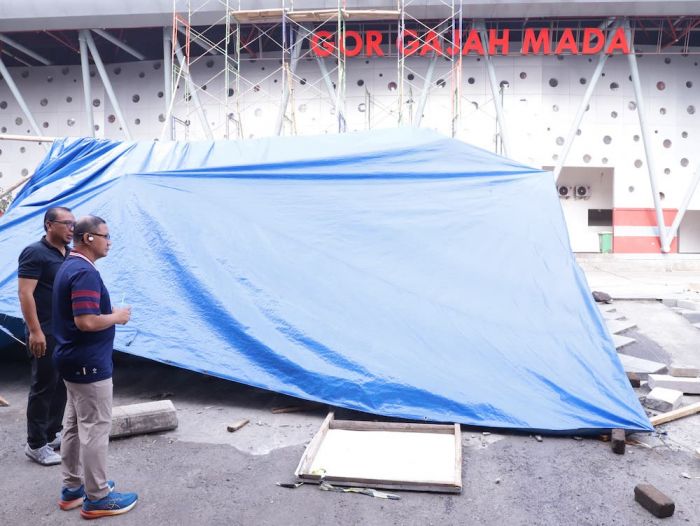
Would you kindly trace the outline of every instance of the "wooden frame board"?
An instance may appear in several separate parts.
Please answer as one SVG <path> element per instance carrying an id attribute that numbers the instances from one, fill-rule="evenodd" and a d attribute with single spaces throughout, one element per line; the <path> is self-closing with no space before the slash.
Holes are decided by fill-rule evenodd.
<path id="1" fill-rule="evenodd" d="M 304 482 L 320 483 L 324 481 L 341 486 L 358 486 L 389 489 L 438 492 L 460 493 L 462 488 L 461 470 L 462 458 L 461 430 L 459 425 L 334 420 L 334 413 L 330 412 L 305 450 L 295 472 L 297 479 Z"/>

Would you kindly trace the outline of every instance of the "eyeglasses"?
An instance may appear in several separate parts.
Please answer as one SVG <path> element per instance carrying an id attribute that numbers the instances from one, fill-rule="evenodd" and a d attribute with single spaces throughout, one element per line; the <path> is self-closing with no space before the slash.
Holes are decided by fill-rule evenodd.
<path id="1" fill-rule="evenodd" d="M 70 229 L 74 229 L 76 224 L 76 222 L 75 221 L 67 220 L 53 220 L 49 222 L 55 223 L 59 223 L 62 224 L 66 226 Z"/>
<path id="2" fill-rule="evenodd" d="M 101 234 L 93 232 L 89 232 L 90 235 L 93 235 L 105 238 L 105 239 L 110 240 L 111 238 L 110 234 Z"/>

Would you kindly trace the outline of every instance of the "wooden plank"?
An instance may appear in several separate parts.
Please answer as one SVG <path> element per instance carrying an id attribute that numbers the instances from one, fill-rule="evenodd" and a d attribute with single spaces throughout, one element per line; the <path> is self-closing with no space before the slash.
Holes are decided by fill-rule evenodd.
<path id="1" fill-rule="evenodd" d="M 430 482 L 403 483 L 390 480 L 356 478 L 350 479 L 343 479 L 342 477 L 326 476 L 323 480 L 339 486 L 354 487 L 360 486 L 381 489 L 445 493 L 461 493 L 462 490 L 461 481 L 459 486 Z M 298 478 L 307 483 L 320 483 L 320 478 L 305 478 L 308 476 L 304 475 Z"/>
<path id="2" fill-rule="evenodd" d="M 334 419 L 334 412 L 329 412 L 327 416 L 324 420 L 320 428 L 307 447 L 295 471 L 295 475 L 299 478 L 301 473 L 309 470 L 320 447 L 327 433 L 331 423 Z"/>
<path id="3" fill-rule="evenodd" d="M 4 398 L 1 395 L 0 397 L 0 406 L 5 407 L 9 406 L 10 405 L 8 401 Z"/>
<path id="4" fill-rule="evenodd" d="M 700 412 L 700 402 L 692 404 L 663 414 L 661 414 L 651 418 L 650 422 L 655 426 L 675 420 L 698 413 Z"/>
<path id="5" fill-rule="evenodd" d="M 402 422 L 383 422 L 361 421 L 335 420 L 330 423 L 330 429 L 340 429 L 356 431 L 387 431 L 416 432 L 442 434 L 454 434 L 454 425 L 434 424 L 406 423 Z"/>
<path id="6" fill-rule="evenodd" d="M 277 407 L 271 409 L 271 413 L 276 414 L 282 414 L 289 413 L 298 412 L 314 408 L 312 405 L 295 405 L 293 406 Z"/>
<path id="7" fill-rule="evenodd" d="M 237 421 L 232 424 L 227 426 L 227 431 L 229 432 L 233 432 L 237 431 L 249 423 L 249 419 L 242 419 Z"/>

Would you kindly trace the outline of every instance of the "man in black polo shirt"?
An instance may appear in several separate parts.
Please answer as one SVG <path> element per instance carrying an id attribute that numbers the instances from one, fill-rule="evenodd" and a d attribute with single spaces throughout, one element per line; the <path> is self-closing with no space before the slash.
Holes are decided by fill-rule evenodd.
<path id="1" fill-rule="evenodd" d="M 55 343 L 52 330 L 52 296 L 53 284 L 56 273 L 70 251 L 68 244 L 72 241 L 75 218 L 68 208 L 52 207 L 44 215 L 44 227 L 46 234 L 41 240 L 26 247 L 19 256 L 18 275 L 19 298 L 26 328 L 25 332 L 27 345 L 31 358 L 31 383 L 27 408 L 27 444 L 24 451 L 29 458 L 42 465 L 60 464 L 61 458 L 53 449 L 60 447 L 60 434 L 66 399 L 65 385 L 53 363 L 52 356 Z"/>

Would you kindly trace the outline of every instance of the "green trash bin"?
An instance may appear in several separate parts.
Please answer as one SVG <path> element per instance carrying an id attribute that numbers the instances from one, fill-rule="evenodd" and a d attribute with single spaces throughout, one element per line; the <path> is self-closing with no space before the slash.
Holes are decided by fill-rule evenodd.
<path id="1" fill-rule="evenodd" d="M 613 232 L 599 232 L 599 247 L 601 253 L 612 253 L 613 245 Z"/>

